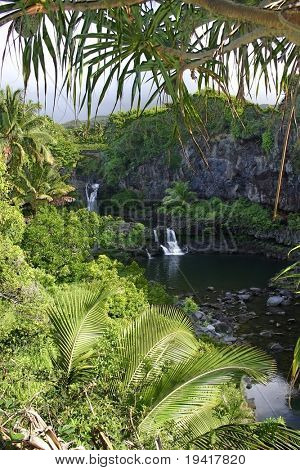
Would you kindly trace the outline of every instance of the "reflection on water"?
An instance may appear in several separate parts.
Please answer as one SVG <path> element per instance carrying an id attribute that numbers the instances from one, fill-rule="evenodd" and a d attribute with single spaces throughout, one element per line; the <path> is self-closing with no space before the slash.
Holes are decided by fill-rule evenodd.
<path id="1" fill-rule="evenodd" d="M 289 387 L 285 379 L 278 374 L 275 378 L 266 385 L 258 384 L 253 386 L 251 390 L 247 390 L 247 399 L 254 399 L 256 408 L 255 412 L 257 420 L 260 421 L 271 416 L 278 418 L 279 417 L 283 417 L 288 426 L 298 429 L 300 428 L 300 400 L 299 394 L 292 399 L 291 403 L 292 409 L 289 408 L 289 399 L 288 399 L 290 391 Z"/>
<path id="2" fill-rule="evenodd" d="M 207 301 L 207 286 L 214 286 L 216 292 L 210 294 L 216 298 L 220 293 L 253 287 L 266 287 L 273 276 L 287 264 L 283 262 L 258 256 L 240 255 L 196 254 L 190 254 L 183 256 L 158 257 L 143 261 L 148 279 L 160 282 L 167 286 L 175 294 L 192 294 L 197 295 L 197 300 L 200 305 L 202 301 Z M 237 333 L 239 335 L 246 334 L 248 343 L 264 349 L 270 352 L 270 343 L 278 342 L 286 348 L 283 352 L 274 354 L 278 365 L 279 373 L 273 380 L 266 385 L 254 385 L 251 390 L 247 390 L 247 397 L 255 399 L 257 420 L 261 420 L 272 416 L 277 417 L 282 416 L 289 426 L 300 429 L 300 394 L 292 400 L 292 409 L 289 409 L 288 402 L 289 387 L 284 377 L 287 377 L 292 359 L 293 348 L 300 333 L 300 322 L 299 309 L 297 303 L 284 307 L 285 312 L 283 317 L 276 311 L 266 316 L 266 297 L 257 296 L 253 298 L 247 305 L 249 311 L 255 311 L 258 316 L 253 320 L 241 325 Z M 259 333 L 265 330 L 272 331 L 272 338 L 267 338 Z"/>

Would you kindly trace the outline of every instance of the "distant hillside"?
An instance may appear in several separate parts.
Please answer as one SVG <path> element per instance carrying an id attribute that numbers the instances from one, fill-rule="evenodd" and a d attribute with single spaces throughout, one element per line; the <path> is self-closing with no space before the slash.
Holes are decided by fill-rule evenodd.
<path id="1" fill-rule="evenodd" d="M 71 128 L 80 127 L 81 125 L 85 125 L 89 122 L 86 120 L 74 120 L 61 124 L 66 128 Z M 97 123 L 101 123 L 105 124 L 107 121 L 109 117 L 110 116 L 103 115 L 99 115 L 101 116 L 96 116 L 90 120 L 90 125 L 92 128 L 94 124 Z"/>

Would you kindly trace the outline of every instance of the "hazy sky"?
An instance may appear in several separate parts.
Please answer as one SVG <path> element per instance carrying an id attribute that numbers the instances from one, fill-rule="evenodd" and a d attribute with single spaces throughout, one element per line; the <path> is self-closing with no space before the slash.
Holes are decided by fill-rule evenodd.
<path id="1" fill-rule="evenodd" d="M 42 110 L 59 122 L 64 122 L 72 120 L 76 117 L 71 100 L 67 99 L 65 90 L 61 93 L 53 111 L 54 89 L 54 76 L 52 62 L 48 60 L 47 68 L 48 72 L 47 87 L 48 85 L 47 98 L 47 107 Z M 8 84 L 14 89 L 23 88 L 23 83 L 21 69 L 17 61 L 16 57 L 7 56 L 4 63 L 0 86 L 4 87 Z M 116 82 L 114 82 L 108 91 L 106 96 L 99 109 L 98 114 L 105 115 L 109 114 L 112 110 L 115 102 L 116 86 Z M 257 98 L 252 98 L 253 101 L 263 104 L 264 103 L 274 104 L 276 100 L 275 92 L 272 92 L 267 98 L 263 85 L 260 90 Z M 128 110 L 130 107 L 130 97 L 131 91 L 130 82 L 128 82 L 122 102 L 118 104 L 116 109 Z M 35 78 L 31 77 L 28 88 L 27 98 L 32 100 L 37 101 L 37 92 Z M 2 57 L 6 39 L 7 27 L 0 27 L 0 57 Z M 196 86 L 187 74 L 187 79 L 191 92 L 196 91 Z M 43 82 L 41 78 L 40 90 L 41 88 L 41 95 L 40 100 L 43 107 L 45 103 L 43 93 Z M 149 86 L 145 84 L 143 88 L 144 94 L 146 100 L 149 92 Z M 86 109 L 83 109 L 79 116 L 80 119 L 86 119 Z M 232 92 L 236 93 L 236 83 L 233 79 L 232 88 Z M 97 89 L 95 95 L 95 103 L 97 99 Z M 98 92 L 101 88 L 101 83 L 99 83 Z"/>

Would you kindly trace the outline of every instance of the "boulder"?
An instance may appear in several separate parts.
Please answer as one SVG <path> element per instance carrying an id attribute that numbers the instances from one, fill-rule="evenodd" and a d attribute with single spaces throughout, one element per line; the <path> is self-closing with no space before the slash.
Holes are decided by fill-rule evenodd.
<path id="1" fill-rule="evenodd" d="M 193 315 L 196 320 L 200 320 L 205 318 L 205 313 L 202 311 L 197 311 L 193 313 Z"/>
<path id="2" fill-rule="evenodd" d="M 233 343 L 237 341 L 237 338 L 233 336 L 227 335 L 229 336 L 225 336 L 223 339 L 224 342 L 232 344 L 230 343 Z"/>
<path id="3" fill-rule="evenodd" d="M 283 297 L 278 295 L 279 296 L 270 296 L 267 300 L 267 306 L 275 307 L 281 305 L 284 299 Z"/>
<path id="4" fill-rule="evenodd" d="M 248 300 L 252 297 L 251 296 L 250 294 L 241 294 L 239 295 L 238 296 L 239 300 L 246 301 L 250 301 Z"/>
<path id="5" fill-rule="evenodd" d="M 206 326 L 205 328 L 206 332 L 215 332 L 215 328 L 214 326 L 210 324 L 211 325 Z"/>

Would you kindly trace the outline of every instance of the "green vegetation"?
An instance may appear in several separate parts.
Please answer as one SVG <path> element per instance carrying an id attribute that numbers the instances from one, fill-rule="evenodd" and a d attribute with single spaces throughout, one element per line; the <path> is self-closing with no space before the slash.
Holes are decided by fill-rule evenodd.
<path id="1" fill-rule="evenodd" d="M 21 407 L 30 398 L 43 414 L 47 413 L 60 437 L 66 441 L 72 440 L 73 446 L 83 445 L 87 448 L 98 448 L 102 445 L 96 430 L 100 428 L 113 448 L 153 449 L 158 435 L 164 448 L 215 448 L 216 440 L 219 448 L 240 449 L 277 448 L 277 439 L 281 448 L 299 448 L 299 432 L 287 429 L 281 420 L 269 420 L 261 424 L 253 422 L 253 417 L 239 391 L 241 370 L 258 381 L 265 380 L 274 371 L 274 363 L 266 354 L 252 348 L 240 347 L 219 347 L 196 339 L 188 319 L 180 310 L 173 308 L 152 308 L 141 311 L 137 319 L 126 324 L 118 323 L 107 316 L 106 296 L 110 289 L 108 284 L 99 283 L 97 289 L 84 288 L 69 290 L 57 294 L 47 309 L 50 316 L 51 328 L 35 338 L 24 353 L 19 346 L 15 348 L 14 363 L 19 365 L 12 370 L 8 362 L 9 374 L 2 378 L 8 392 L 3 399 L 6 409 L 17 404 Z M 11 379 L 20 378 L 26 369 L 26 379 L 13 388 Z M 13 435 L 8 442 L 4 440 L 3 446 L 14 445 Z M 29 360 L 35 352 L 35 360 Z"/>
<path id="2" fill-rule="evenodd" d="M 295 293 L 300 294 L 300 264 L 299 257 L 300 245 L 295 246 L 288 254 L 289 257 L 291 255 L 296 257 L 296 261 L 291 265 L 284 269 L 273 278 L 272 280 L 274 283 L 286 288 L 293 290 Z"/>
<path id="3" fill-rule="evenodd" d="M 85 127 L 65 130 L 46 117 L 38 117 L 36 105 L 24 105 L 21 93 L 13 93 L 9 89 L 1 96 L 0 225 L 0 360 L 5 366 L 0 368 L 0 448 L 29 447 L 14 417 L 33 407 L 49 422 L 63 441 L 93 449 L 112 448 L 154 449 L 158 438 L 164 448 L 179 449 L 300 448 L 299 432 L 288 429 L 281 419 L 257 423 L 241 392 L 241 375 L 246 374 L 259 383 L 268 380 L 275 371 L 274 361 L 266 354 L 253 348 L 221 346 L 204 337 L 200 340 L 196 338 L 188 317 L 199 309 L 192 297 L 184 298 L 181 310 L 173 306 L 175 300 L 162 285 L 147 281 L 142 268 L 135 261 L 125 264 L 114 258 L 121 252 L 137 251 L 144 246 L 145 232 L 144 225 L 67 206 L 76 196 L 68 180 L 74 168 L 84 171 L 87 167 L 80 152 L 89 143 L 102 151 L 99 170 L 111 183 L 124 171 L 152 158 L 159 158 L 163 149 L 170 165 L 177 166 L 181 159 L 174 135 L 175 111 L 171 106 L 156 113 L 150 111 L 137 120 L 137 113 L 119 113 L 90 130 Z M 213 197 L 210 201 L 199 201 L 186 183 L 179 181 L 166 191 L 161 210 L 174 215 L 190 214 L 193 219 L 209 225 L 215 221 L 222 224 L 268 230 L 278 227 L 281 222 L 272 223 L 268 210 L 244 200 L 229 203 Z M 211 94 L 195 96 L 195 101 L 207 103 L 206 116 L 211 122 L 211 136 L 232 128 L 232 117 L 225 106 L 225 98 Z M 124 190 L 114 195 L 113 202 L 123 205 L 140 202 L 143 194 Z M 241 138 L 260 138 L 254 125 L 256 111 L 251 110 L 248 126 L 234 129 Z M 292 230 L 297 229 L 299 221 L 295 215 L 287 217 L 287 225 Z M 135 155 L 136 144 L 141 152 Z M 270 114 L 262 112 L 267 121 Z M 218 112 L 220 119 L 212 119 Z"/>
<path id="4" fill-rule="evenodd" d="M 189 190 L 188 183 L 182 182 L 175 182 L 172 187 L 166 190 L 166 196 L 163 200 L 159 210 L 168 214 L 175 216 L 184 216 L 189 217 L 194 221 L 203 223 L 209 225 L 213 223 L 230 226 L 229 227 L 245 228 L 264 231 L 281 228 L 283 221 L 278 220 L 272 221 L 271 211 L 257 203 L 253 203 L 246 199 L 241 198 L 233 201 L 222 201 L 220 198 L 214 197 L 208 200 L 197 200 L 195 194 Z M 297 227 L 299 217 L 296 213 L 288 217 L 288 227 L 293 230 Z"/>
<path id="5" fill-rule="evenodd" d="M 145 111 L 141 116 L 135 111 L 114 113 L 109 118 L 105 126 L 98 125 L 98 138 L 95 136 L 97 129 L 91 128 L 90 142 L 97 143 L 102 156 L 96 167 L 92 167 L 96 160 L 91 158 L 90 163 L 83 161 L 78 168 L 90 165 L 90 169 L 104 177 L 108 184 L 114 184 L 145 162 L 160 159 L 172 169 L 179 168 L 182 162 L 183 154 L 181 144 L 186 144 L 190 136 L 183 121 L 178 122 L 176 106 L 168 106 Z M 271 108 L 263 108 L 248 102 L 241 102 L 231 97 L 231 102 L 235 110 L 229 108 L 228 96 L 209 90 L 193 95 L 193 103 L 208 136 L 212 138 L 221 134 L 232 134 L 235 138 L 244 140 L 253 139 L 257 140 L 261 143 L 263 151 L 267 153 L 271 151 L 275 136 L 270 129 L 276 129 L 279 121 L 278 112 Z M 77 129 L 75 136 L 84 149 L 85 142 L 89 140 L 87 130 L 83 138 L 81 132 Z M 178 125 L 180 130 L 180 139 L 178 139 Z"/>

